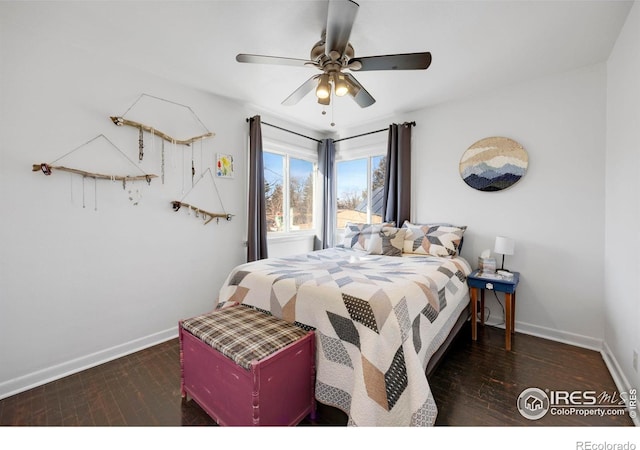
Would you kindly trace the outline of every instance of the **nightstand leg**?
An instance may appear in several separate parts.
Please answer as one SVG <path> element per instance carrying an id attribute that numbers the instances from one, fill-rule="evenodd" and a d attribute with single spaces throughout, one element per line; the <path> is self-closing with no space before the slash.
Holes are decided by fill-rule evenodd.
<path id="1" fill-rule="evenodd" d="M 514 292 L 512 296 L 512 301 L 511 328 L 512 334 L 515 334 L 515 319 L 516 299 L 516 292 Z"/>
<path id="2" fill-rule="evenodd" d="M 470 288 L 471 312 L 471 326 L 472 340 L 475 341 L 477 340 L 477 288 Z"/>
<path id="3" fill-rule="evenodd" d="M 485 291 L 483 288 L 481 291 L 481 300 L 480 305 L 481 311 L 480 315 L 481 319 L 481 323 L 484 327 L 485 321 Z"/>
<path id="4" fill-rule="evenodd" d="M 509 293 L 505 293 L 506 314 L 505 323 L 505 346 L 507 351 L 511 351 L 511 340 L 512 328 L 513 320 L 512 322 L 513 310 L 513 295 Z"/>

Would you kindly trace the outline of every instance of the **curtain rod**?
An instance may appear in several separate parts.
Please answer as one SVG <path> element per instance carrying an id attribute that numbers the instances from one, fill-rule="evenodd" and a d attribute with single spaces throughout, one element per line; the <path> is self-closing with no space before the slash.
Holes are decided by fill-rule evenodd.
<path id="1" fill-rule="evenodd" d="M 263 121 L 261 121 L 261 125 L 262 124 L 290 133 L 319 143 L 323 141 L 310 137 L 297 132 L 280 127 Z M 334 140 L 334 143 L 359 137 L 361 137 L 381 132 L 388 131 L 388 128 L 385 128 L 349 137 Z M 405 121 L 404 125 L 416 126 L 416 121 L 406 122 Z M 250 122 L 251 118 L 246 118 L 246 122 Z"/>
<path id="2" fill-rule="evenodd" d="M 260 123 L 292 134 L 320 143 L 321 141 L 315 138 L 310 137 L 297 132 L 286 129 L 263 121 Z M 247 118 L 246 120 L 248 123 L 251 119 L 252 118 Z"/>
<path id="3" fill-rule="evenodd" d="M 381 129 L 361 134 L 349 137 L 338 139 L 333 142 L 335 143 L 346 140 L 355 138 L 369 135 L 381 132 L 388 131 L 388 128 L 384 128 L 386 129 Z M 410 122 L 405 122 L 406 126 L 407 125 L 415 126 L 417 122 L 414 121 Z"/>

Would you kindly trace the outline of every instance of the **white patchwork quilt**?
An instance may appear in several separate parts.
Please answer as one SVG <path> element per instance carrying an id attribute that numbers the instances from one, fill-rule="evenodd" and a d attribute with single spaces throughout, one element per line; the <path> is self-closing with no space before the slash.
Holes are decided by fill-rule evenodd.
<path id="1" fill-rule="evenodd" d="M 220 292 L 219 299 L 221 306 L 228 302 L 242 303 L 270 313 L 291 322 L 316 329 L 317 363 L 316 397 L 318 401 L 342 409 L 349 417 L 349 426 L 426 426 L 434 424 L 437 410 L 425 373 L 428 361 L 445 339 L 459 316 L 469 303 L 466 277 L 471 271 L 468 262 L 461 257 L 441 258 L 426 256 L 398 257 L 369 255 L 349 249 L 333 248 L 288 258 L 266 259 L 238 266 L 230 274 Z"/>

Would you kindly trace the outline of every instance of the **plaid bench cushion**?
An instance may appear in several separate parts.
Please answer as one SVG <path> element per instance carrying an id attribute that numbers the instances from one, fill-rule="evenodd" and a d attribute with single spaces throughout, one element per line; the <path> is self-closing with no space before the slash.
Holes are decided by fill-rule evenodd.
<path id="1" fill-rule="evenodd" d="M 199 316 L 182 321 L 182 328 L 235 362 L 237 364 L 245 369 L 249 370 L 252 361 L 262 359 L 307 335 L 306 331 L 290 323 L 248 307 L 239 305 L 216 310 L 211 313 Z"/>

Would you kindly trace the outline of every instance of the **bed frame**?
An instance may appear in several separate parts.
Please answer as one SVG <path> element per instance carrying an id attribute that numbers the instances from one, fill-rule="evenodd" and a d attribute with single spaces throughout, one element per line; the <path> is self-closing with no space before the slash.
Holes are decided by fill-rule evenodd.
<path id="1" fill-rule="evenodd" d="M 427 364 L 426 373 L 427 378 L 431 377 L 443 359 L 453 341 L 456 339 L 461 330 L 470 318 L 471 314 L 470 310 L 471 306 L 469 304 L 469 308 L 465 308 L 462 313 L 458 318 L 449 334 L 442 345 L 438 349 L 431 358 Z"/>

